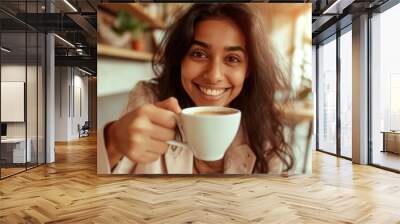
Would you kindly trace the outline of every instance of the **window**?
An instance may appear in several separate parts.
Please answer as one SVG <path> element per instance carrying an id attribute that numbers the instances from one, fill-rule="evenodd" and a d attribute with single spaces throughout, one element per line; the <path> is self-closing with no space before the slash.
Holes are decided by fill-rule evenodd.
<path id="1" fill-rule="evenodd" d="M 350 30 L 344 33 L 340 37 L 340 123 L 340 154 L 345 157 L 352 158 L 352 38 L 351 25 L 349 28 Z"/>
<path id="2" fill-rule="evenodd" d="M 372 42 L 371 51 L 372 68 L 371 75 L 371 97 L 370 101 L 371 105 L 371 121 L 372 153 L 371 155 L 373 164 L 397 170 L 400 170 L 400 102 L 399 98 L 400 94 L 400 66 L 399 59 L 400 45 L 398 41 L 400 38 L 400 33 L 393 27 L 398 27 L 398 21 L 400 21 L 400 5 L 397 5 L 381 13 L 374 15 L 371 19 Z"/>
<path id="3" fill-rule="evenodd" d="M 332 153 L 336 153 L 336 40 L 334 39 L 324 44 L 319 46 L 318 51 L 318 109 L 317 107 L 318 113 L 318 149 L 324 151 Z"/>

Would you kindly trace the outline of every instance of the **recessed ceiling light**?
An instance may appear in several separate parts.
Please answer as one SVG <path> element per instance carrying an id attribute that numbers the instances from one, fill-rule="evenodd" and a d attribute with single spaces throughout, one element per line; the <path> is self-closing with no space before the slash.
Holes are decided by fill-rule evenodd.
<path id="1" fill-rule="evenodd" d="M 92 76 L 92 74 L 87 71 L 82 69 L 78 67 L 78 71 L 79 70 L 84 73 L 90 75 L 88 76 Z"/>
<path id="2" fill-rule="evenodd" d="M 60 36 L 56 34 L 53 35 L 65 43 L 73 48 L 75 48 L 75 45 L 74 45 L 65 39 Z"/>
<path id="3" fill-rule="evenodd" d="M 67 1 L 69 0 L 63 0 L 65 4 L 66 3 L 73 11 L 78 12 L 78 10 L 69 2 Z"/>
<path id="4" fill-rule="evenodd" d="M 327 9 L 326 8 L 322 14 L 342 14 L 344 9 L 354 2 L 356 0 L 337 0 L 331 4 Z"/>
<path id="5" fill-rule="evenodd" d="M 3 51 L 7 53 L 10 53 L 12 51 L 4 47 L 1 47 L 1 49 L 0 47 L 1 51 Z"/>

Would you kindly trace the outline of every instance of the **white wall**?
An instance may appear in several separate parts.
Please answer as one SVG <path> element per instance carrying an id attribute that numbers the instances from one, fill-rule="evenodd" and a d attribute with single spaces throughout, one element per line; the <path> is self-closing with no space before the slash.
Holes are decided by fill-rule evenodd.
<path id="1" fill-rule="evenodd" d="M 128 102 L 128 95 L 130 90 L 135 86 L 138 81 L 151 79 L 154 76 L 149 62 L 143 62 L 107 59 L 103 58 L 98 58 L 97 98 L 97 109 L 98 113 L 97 118 L 97 124 L 99 128 L 103 127 L 106 123 L 119 118 L 121 112 Z"/>
<path id="2" fill-rule="evenodd" d="M 84 74 L 75 68 L 67 67 L 56 67 L 55 100 L 55 122 L 56 124 L 55 141 L 68 141 L 79 138 L 78 128 L 78 124 L 83 125 L 88 119 L 88 78 L 83 76 Z M 82 115 L 79 110 L 79 104 L 82 108 Z M 78 97 L 80 93 L 81 97 Z"/>
<path id="3" fill-rule="evenodd" d="M 68 90 L 70 81 L 69 80 L 68 71 L 70 70 L 66 67 L 56 67 L 55 70 L 55 141 L 68 141 L 68 130 L 69 104 L 68 100 L 69 100 Z"/>
<path id="4" fill-rule="evenodd" d="M 76 94 L 71 98 L 75 101 L 74 103 L 75 105 L 73 109 L 76 113 L 72 113 L 72 127 L 70 135 L 71 134 L 72 138 L 77 138 L 79 137 L 78 128 L 78 123 L 81 127 L 85 122 L 86 121 L 88 121 L 88 78 L 86 77 L 81 76 L 81 74 L 84 74 L 79 72 L 77 75 L 77 70 L 75 70 L 74 81 L 73 85 L 75 90 L 72 94 Z M 79 99 L 77 90 L 79 90 L 80 88 L 80 99 Z M 79 110 L 79 109 L 81 109 L 81 114 Z M 82 102 L 77 102 L 80 100 Z"/>

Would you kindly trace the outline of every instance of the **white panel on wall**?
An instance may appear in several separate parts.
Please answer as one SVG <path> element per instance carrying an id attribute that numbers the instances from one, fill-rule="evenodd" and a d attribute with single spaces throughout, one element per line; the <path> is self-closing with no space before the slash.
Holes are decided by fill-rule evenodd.
<path id="1" fill-rule="evenodd" d="M 24 122 L 24 82 L 1 82 L 1 122 Z"/>
<path id="2" fill-rule="evenodd" d="M 74 107 L 72 127 L 72 134 L 73 138 L 76 138 L 79 134 L 78 129 L 78 125 L 82 125 L 81 117 L 82 113 L 81 108 L 81 88 L 79 87 L 75 87 L 74 90 Z"/>
<path id="3" fill-rule="evenodd" d="M 55 91 L 55 95 L 56 115 L 55 119 L 56 133 L 55 137 L 56 141 L 69 141 L 78 138 L 79 134 L 78 129 L 78 125 L 82 126 L 88 119 L 88 86 L 87 77 L 83 77 L 81 73 L 76 68 L 70 67 L 56 67 L 56 83 L 57 87 Z"/>

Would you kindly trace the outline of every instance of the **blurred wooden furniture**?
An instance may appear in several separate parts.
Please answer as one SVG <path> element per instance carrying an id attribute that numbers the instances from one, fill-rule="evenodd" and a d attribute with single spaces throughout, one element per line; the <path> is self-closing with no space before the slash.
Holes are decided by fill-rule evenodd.
<path id="1" fill-rule="evenodd" d="M 306 121 L 313 120 L 314 116 L 313 106 L 302 101 L 294 101 L 291 106 L 289 106 L 285 107 L 285 113 L 290 122 L 298 123 L 301 122 Z"/>
<path id="2" fill-rule="evenodd" d="M 156 18 L 153 17 L 146 12 L 144 7 L 142 6 L 138 3 L 103 3 L 99 5 L 100 8 L 107 11 L 111 11 L 112 13 L 116 13 L 121 10 L 125 10 L 134 15 L 139 19 L 143 21 L 151 27 L 149 28 L 158 29 L 156 28 L 163 29 L 164 27 L 164 23 Z"/>
<path id="3" fill-rule="evenodd" d="M 311 139 L 314 114 L 314 113 L 312 105 L 305 104 L 303 101 L 296 101 L 292 103 L 292 104 L 284 106 L 284 109 L 286 121 L 288 126 L 292 129 L 292 133 L 294 133 L 294 130 L 297 125 L 303 122 L 309 122 L 308 137 Z M 294 140 L 294 136 L 291 137 L 291 142 L 295 141 Z"/>
<path id="4" fill-rule="evenodd" d="M 400 131 L 384 131 L 380 133 L 384 134 L 383 135 L 383 148 L 382 152 L 390 152 L 398 154 L 400 154 Z"/>
<path id="5" fill-rule="evenodd" d="M 105 42 L 103 38 L 98 38 L 99 42 L 97 46 L 97 51 L 99 56 L 111 57 L 114 58 L 141 61 L 151 61 L 155 50 L 157 48 L 154 33 L 155 30 L 162 30 L 165 26 L 163 22 L 148 13 L 145 8 L 139 3 L 103 3 L 99 4 L 98 19 L 98 31 L 99 37 L 109 36 L 116 41 L 109 41 Z M 130 46 L 113 46 L 113 43 L 119 43 L 129 41 L 129 39 L 123 37 L 119 37 L 112 31 L 111 27 L 114 22 L 117 13 L 122 10 L 127 12 L 144 23 L 147 27 L 143 33 L 144 50 L 140 50 L 134 49 Z"/>
<path id="6" fill-rule="evenodd" d="M 151 61 L 152 57 L 152 53 L 127 49 L 115 47 L 99 43 L 97 46 L 97 51 L 98 55 L 99 55 L 118 58 L 135 60 L 142 61 Z"/>
<path id="7" fill-rule="evenodd" d="M 143 2 L 139 3 L 103 3 L 99 4 L 99 9 L 97 15 L 98 23 L 97 27 L 98 37 L 98 55 L 102 57 L 110 57 L 120 59 L 133 60 L 141 62 L 148 62 L 152 60 L 153 55 L 156 51 L 164 34 L 166 27 L 173 22 L 180 12 L 190 6 L 192 4 L 180 4 L 176 3 L 164 4 L 146 3 Z M 122 10 L 124 10 L 147 26 L 142 33 L 144 35 L 140 39 L 139 49 L 133 46 L 139 46 L 134 44 L 128 45 L 131 39 L 127 32 L 121 35 L 117 35 L 113 30 L 117 13 Z"/>
<path id="8" fill-rule="evenodd" d="M 306 140 L 304 158 L 303 173 L 307 172 L 306 171 L 309 157 L 309 148 L 311 143 L 314 117 L 314 112 L 312 104 L 302 101 L 296 101 L 291 104 L 284 106 L 284 110 L 286 118 L 286 124 L 290 129 L 291 135 L 289 144 L 294 144 L 295 140 L 295 130 L 298 125 L 304 122 L 308 122 L 307 138 Z"/>

